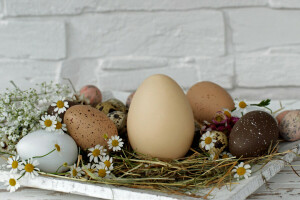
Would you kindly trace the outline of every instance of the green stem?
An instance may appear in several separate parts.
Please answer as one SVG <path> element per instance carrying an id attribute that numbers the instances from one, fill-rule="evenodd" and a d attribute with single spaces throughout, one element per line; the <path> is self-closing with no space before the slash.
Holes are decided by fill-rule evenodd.
<path id="1" fill-rule="evenodd" d="M 17 180 L 21 179 L 25 174 L 25 172 L 17 179 Z"/>
<path id="2" fill-rule="evenodd" d="M 5 154 L 13 156 L 14 156 L 16 155 L 9 153 L 5 152 L 1 152 L 0 150 L 0 154 Z"/>
<path id="3" fill-rule="evenodd" d="M 10 82 L 16 89 L 21 91 L 20 88 L 18 88 L 16 84 L 15 85 L 14 81 L 10 80 Z"/>
<path id="4" fill-rule="evenodd" d="M 53 149 L 53 150 L 46 154 L 42 156 L 36 156 L 31 158 L 41 158 L 46 156 L 50 154 L 56 150 L 57 149 Z"/>
<path id="5" fill-rule="evenodd" d="M 56 171 L 55 173 L 58 173 L 59 169 L 60 169 L 64 166 L 62 164 Z"/>

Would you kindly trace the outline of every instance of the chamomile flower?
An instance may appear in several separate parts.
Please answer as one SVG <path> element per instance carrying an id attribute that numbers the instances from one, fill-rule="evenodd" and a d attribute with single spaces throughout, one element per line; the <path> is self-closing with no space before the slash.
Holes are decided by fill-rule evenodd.
<path id="1" fill-rule="evenodd" d="M 121 150 L 121 146 L 122 148 L 124 143 L 122 140 L 123 139 L 116 135 L 114 136 L 112 136 L 111 139 L 109 139 L 107 143 L 108 143 L 109 149 L 112 149 L 113 151 L 117 151 Z"/>
<path id="2" fill-rule="evenodd" d="M 243 178 L 248 179 L 249 176 L 251 176 L 251 166 L 248 164 L 244 164 L 244 162 L 242 162 L 237 166 L 234 167 L 236 168 L 232 170 L 232 172 L 236 172 L 236 175 L 235 173 L 234 178 L 237 178 L 238 181 L 239 179 L 245 177 Z"/>
<path id="3" fill-rule="evenodd" d="M 221 153 L 220 156 L 221 159 L 224 159 L 233 157 L 234 156 L 230 153 L 225 151 Z"/>
<path id="4" fill-rule="evenodd" d="M 94 164 L 89 163 L 86 165 L 86 169 L 87 168 L 89 172 L 94 173 L 97 171 L 96 165 Z M 85 171 L 86 176 L 90 176 L 86 173 Z"/>
<path id="5" fill-rule="evenodd" d="M 59 114 L 64 113 L 67 109 L 68 108 L 69 108 L 68 102 L 64 100 L 66 99 L 61 97 L 55 102 L 57 103 L 52 103 L 51 106 L 54 107 L 55 107 L 54 112 L 57 112 Z"/>
<path id="6" fill-rule="evenodd" d="M 248 106 L 250 106 L 245 102 L 247 101 L 243 100 L 236 99 L 235 102 L 235 106 L 236 110 L 235 111 L 239 113 L 242 113 L 242 115 L 246 113 L 247 111 Z"/>
<path id="7" fill-rule="evenodd" d="M 19 156 L 12 156 L 14 157 L 9 157 L 7 163 L 8 163 L 7 168 L 11 168 L 10 173 L 17 173 L 19 169 L 20 171 L 22 167 L 21 168 L 20 160 Z"/>
<path id="8" fill-rule="evenodd" d="M 94 147 L 87 149 L 91 152 L 88 155 L 89 159 L 90 157 L 90 161 L 91 163 L 93 159 L 95 163 L 98 163 L 101 158 L 101 156 L 105 156 L 106 155 L 106 151 L 108 150 L 104 149 L 104 147 L 98 144 L 99 145 L 97 145 Z"/>
<path id="9" fill-rule="evenodd" d="M 66 124 L 62 123 L 62 119 L 58 116 L 56 116 L 56 125 L 55 130 L 60 132 L 63 133 L 65 133 L 62 131 L 67 131 Z"/>
<path id="10" fill-rule="evenodd" d="M 84 176 L 84 171 L 81 171 L 83 170 L 79 167 L 76 167 L 76 164 L 75 164 L 72 166 L 71 167 L 69 172 L 71 177 L 74 178 L 80 178 L 83 174 Z"/>
<path id="11" fill-rule="evenodd" d="M 96 165 L 97 171 L 98 172 L 96 172 L 99 177 L 104 178 L 108 175 L 110 174 L 110 172 L 104 163 L 98 163 L 100 164 Z"/>
<path id="12" fill-rule="evenodd" d="M 25 172 L 25 177 L 31 176 L 31 178 L 35 178 L 34 177 L 39 175 L 38 172 L 39 171 L 41 170 L 36 167 L 40 163 L 36 160 L 31 159 L 33 158 L 29 158 L 29 159 L 22 162 L 22 166 L 21 170 L 22 168 L 21 174 L 24 174 Z"/>
<path id="13" fill-rule="evenodd" d="M 113 170 L 113 159 L 111 156 L 110 158 L 108 154 L 107 156 L 103 156 L 101 159 L 101 163 L 102 161 L 110 172 L 111 171 Z"/>
<path id="14" fill-rule="evenodd" d="M 11 175 L 7 182 L 5 184 L 7 187 L 8 185 L 7 190 L 10 192 L 15 192 L 20 186 L 19 182 L 17 182 L 19 181 L 15 178 L 16 177 Z"/>
<path id="15" fill-rule="evenodd" d="M 228 109 L 223 109 L 223 113 L 229 118 L 231 118 L 232 114 L 232 112 Z"/>
<path id="16" fill-rule="evenodd" d="M 48 115 L 43 116 L 40 118 L 43 120 L 40 120 L 40 123 L 42 127 L 43 128 L 47 131 L 53 131 L 55 130 L 57 121 L 56 122 L 56 117 L 54 116 Z"/>
<path id="17" fill-rule="evenodd" d="M 217 140 L 213 139 L 215 135 L 216 134 L 209 132 L 211 131 L 207 131 L 206 133 L 202 135 L 200 145 L 201 148 L 206 148 L 204 149 L 208 151 L 212 148 L 213 148 L 216 141 Z"/>

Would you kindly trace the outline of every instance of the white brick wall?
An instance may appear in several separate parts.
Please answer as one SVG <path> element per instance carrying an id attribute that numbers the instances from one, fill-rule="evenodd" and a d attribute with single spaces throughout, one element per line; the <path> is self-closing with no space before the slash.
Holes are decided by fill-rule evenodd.
<path id="1" fill-rule="evenodd" d="M 70 78 L 77 89 L 86 84 L 94 84 L 103 90 L 118 90 L 133 91 L 149 74 L 162 73 L 172 76 L 185 90 L 198 81 L 208 80 L 213 81 L 228 89 L 233 96 L 251 99 L 260 99 L 264 98 L 285 99 L 300 98 L 300 30 L 300 0 L 151 0 L 147 1 L 133 0 L 13 0 L 0 0 L 0 91 L 9 86 L 9 80 L 13 80 L 22 88 L 28 88 L 37 82 L 54 80 L 59 81 L 65 78 Z"/>

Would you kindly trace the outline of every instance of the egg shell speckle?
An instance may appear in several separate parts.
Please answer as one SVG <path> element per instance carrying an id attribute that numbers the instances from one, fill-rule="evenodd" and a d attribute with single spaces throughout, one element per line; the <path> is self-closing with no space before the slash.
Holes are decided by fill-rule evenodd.
<path id="1" fill-rule="evenodd" d="M 226 135 L 222 132 L 218 131 L 211 131 L 211 134 L 215 135 L 211 138 L 216 140 L 215 144 L 214 142 L 214 147 L 213 147 L 208 151 L 204 149 L 206 148 L 201 148 L 201 140 L 199 144 L 199 145 L 202 150 L 206 152 L 213 153 L 217 156 L 228 146 L 228 139 Z"/>
<path id="2" fill-rule="evenodd" d="M 117 129 L 115 125 L 105 114 L 94 108 L 90 106 L 86 105 L 77 105 L 70 108 L 66 113 L 64 117 L 64 121 L 67 126 L 67 129 L 71 137 L 76 141 L 77 145 L 84 149 L 96 146 L 98 144 L 103 146 L 107 146 L 107 142 L 105 141 L 104 134 L 107 134 L 109 138 L 113 135 L 118 135 Z"/>
<path id="3" fill-rule="evenodd" d="M 206 81 L 202 82 L 197 83 L 190 88 L 187 93 L 187 97 L 191 105 L 193 112 L 195 120 L 199 122 L 200 123 L 204 121 L 204 120 L 208 121 L 212 120 L 216 112 L 221 111 L 225 108 L 232 110 L 234 109 L 234 103 L 232 98 L 227 91 L 220 86 L 214 83 Z"/>
<path id="4" fill-rule="evenodd" d="M 243 156 L 244 157 L 255 157 L 260 156 L 266 153 L 271 143 L 276 144 L 279 134 L 279 129 L 276 120 L 269 114 L 265 112 L 261 111 L 253 111 L 244 115 L 234 126 L 230 134 L 229 141 L 229 149 L 232 155 L 239 157 Z"/>
<path id="5" fill-rule="evenodd" d="M 287 113 L 286 114 L 282 119 L 280 125 L 279 123 L 279 128 L 281 137 L 287 141 L 295 141 L 300 139 L 300 110 L 294 110 Z"/>

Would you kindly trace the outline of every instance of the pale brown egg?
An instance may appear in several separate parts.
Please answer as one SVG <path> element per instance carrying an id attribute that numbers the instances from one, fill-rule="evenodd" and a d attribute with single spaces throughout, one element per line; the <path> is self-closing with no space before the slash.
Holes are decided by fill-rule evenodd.
<path id="1" fill-rule="evenodd" d="M 132 148 L 136 151 L 143 154 L 164 159 L 174 159 L 182 157 L 185 155 L 191 146 L 194 134 L 194 121 L 191 107 L 182 89 L 174 80 L 167 76 L 159 74 L 148 77 L 137 90 L 131 103 L 129 110 L 127 124 L 128 137 Z"/>
<path id="2" fill-rule="evenodd" d="M 202 82 L 199 82 L 194 85 L 189 89 L 187 93 L 187 97 L 191 105 L 196 122 L 197 121 L 200 123 L 204 121 L 204 120 L 208 121 L 212 120 L 216 112 L 221 111 L 226 108 L 226 109 L 233 110 L 234 108 L 234 102 L 232 98 L 228 92 L 225 89 L 218 85 L 214 83 L 206 81 Z"/>
<path id="3" fill-rule="evenodd" d="M 106 135 L 109 139 L 113 135 L 118 135 L 117 129 L 115 125 L 105 114 L 93 107 L 86 105 L 75 105 L 68 109 L 65 114 L 64 118 L 64 122 L 67 126 L 67 129 L 70 135 L 81 148 L 85 149 L 96 146 L 98 144 L 103 146 L 107 146 L 106 139 L 105 141 Z"/>

